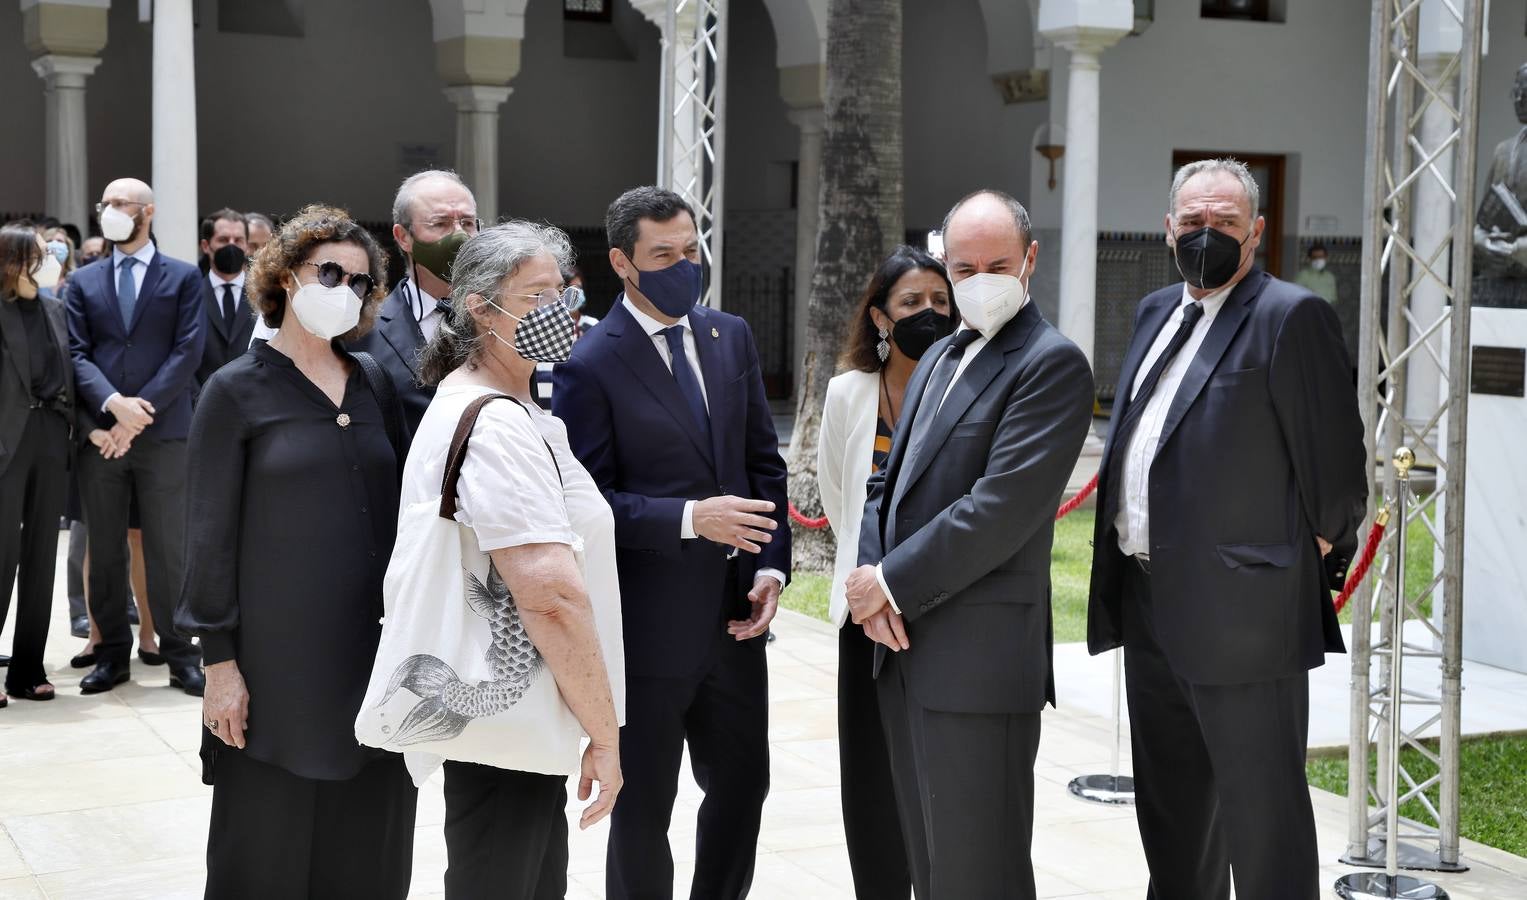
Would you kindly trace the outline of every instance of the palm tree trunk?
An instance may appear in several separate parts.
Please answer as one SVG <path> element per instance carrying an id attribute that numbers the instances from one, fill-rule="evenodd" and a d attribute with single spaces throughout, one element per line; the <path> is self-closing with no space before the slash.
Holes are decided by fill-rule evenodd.
<path id="1" fill-rule="evenodd" d="M 812 277 L 803 368 L 789 459 L 789 496 L 807 518 L 822 515 L 816 477 L 817 439 L 828 380 L 834 375 L 854 305 L 881 260 L 903 240 L 903 153 L 901 92 L 902 0 L 829 0 L 825 108 L 816 267 Z M 795 569 L 830 573 L 835 549 L 829 529 L 811 530 L 792 524 Z"/>

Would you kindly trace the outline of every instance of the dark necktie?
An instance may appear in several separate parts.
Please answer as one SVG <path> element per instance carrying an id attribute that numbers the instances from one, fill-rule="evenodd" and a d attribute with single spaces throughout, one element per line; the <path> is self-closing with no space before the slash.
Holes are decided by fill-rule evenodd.
<path id="1" fill-rule="evenodd" d="M 1131 437 L 1159 380 L 1173 359 L 1187 342 L 1203 313 L 1202 301 L 1194 301 L 1183 308 L 1182 320 L 1176 332 L 1146 375 L 1134 397 L 1130 399 L 1112 437 L 1112 450 L 1109 462 L 1107 482 L 1109 486 L 1108 500 L 1104 522 L 1113 522 L 1122 503 L 1122 473 Z"/>
<path id="2" fill-rule="evenodd" d="M 134 266 L 138 264 L 138 259 L 129 256 L 122 259 L 119 268 L 117 291 L 117 297 L 120 311 L 125 327 L 130 329 L 135 305 L 137 288 L 133 272 Z"/>
<path id="3" fill-rule="evenodd" d="M 231 332 L 237 315 L 237 304 L 232 283 L 226 283 L 222 285 L 223 294 L 222 303 L 225 329 Z"/>
<path id="4" fill-rule="evenodd" d="M 967 328 L 956 333 L 948 349 L 937 363 L 921 396 L 915 418 L 907 456 L 908 460 L 915 459 L 919 454 L 932 428 L 933 423 L 952 382 L 961 360 L 968 347 L 981 335 L 976 329 Z"/>
<path id="5" fill-rule="evenodd" d="M 675 325 L 661 331 L 666 340 L 669 349 L 673 376 L 703 438 L 703 445 L 710 446 L 710 423 L 704 397 L 694 371 L 688 361 L 683 338 L 685 326 Z"/>

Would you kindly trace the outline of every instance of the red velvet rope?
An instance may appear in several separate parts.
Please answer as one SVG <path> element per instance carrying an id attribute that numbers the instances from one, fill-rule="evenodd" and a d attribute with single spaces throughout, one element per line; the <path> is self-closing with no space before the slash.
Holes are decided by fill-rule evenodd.
<path id="1" fill-rule="evenodd" d="M 1058 521 L 1078 508 L 1097 489 L 1099 476 L 1095 474 L 1075 495 L 1060 506 L 1054 519 Z"/>
<path id="2" fill-rule="evenodd" d="M 1390 512 L 1386 509 L 1380 512 L 1376 519 L 1357 564 L 1351 571 L 1343 589 L 1335 599 L 1334 604 L 1335 611 L 1340 613 L 1352 594 L 1360 584 L 1371 566 L 1386 528 Z"/>
<path id="3" fill-rule="evenodd" d="M 791 501 L 788 505 L 788 512 L 791 520 L 797 525 L 810 530 L 819 530 L 828 526 L 828 519 L 825 515 L 819 518 L 809 518 L 803 515 Z"/>

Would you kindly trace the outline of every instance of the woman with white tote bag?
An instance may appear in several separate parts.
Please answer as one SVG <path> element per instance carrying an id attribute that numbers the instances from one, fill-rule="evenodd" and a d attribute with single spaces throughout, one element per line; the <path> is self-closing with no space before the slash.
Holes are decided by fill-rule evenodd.
<path id="1" fill-rule="evenodd" d="M 618 742 L 624 702 L 624 669 L 613 521 L 607 502 L 569 449 L 561 421 L 535 407 L 529 388 L 535 363 L 565 360 L 574 329 L 560 269 L 572 256 L 567 236 L 555 228 L 514 220 L 482 231 L 464 242 L 453 263 L 451 309 L 421 357 L 421 376 L 438 390 L 413 439 L 404 473 L 399 535 L 384 587 L 386 618 L 371 685 L 355 726 L 361 742 L 404 752 L 417 783 L 444 759 L 448 868 L 444 883 L 447 898 L 561 898 L 567 886 L 566 779 L 580 772 L 579 799 L 599 790 L 580 818 L 585 829 L 610 813 L 621 786 Z M 590 740 L 579 766 L 578 743 L 584 733 Z"/>

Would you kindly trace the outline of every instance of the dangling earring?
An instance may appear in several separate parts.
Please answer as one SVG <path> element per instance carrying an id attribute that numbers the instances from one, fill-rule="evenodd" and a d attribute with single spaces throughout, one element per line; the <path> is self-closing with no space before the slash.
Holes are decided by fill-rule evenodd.
<path id="1" fill-rule="evenodd" d="M 890 354 L 890 346 L 887 340 L 890 333 L 884 326 L 878 327 L 878 335 L 880 339 L 876 346 L 876 353 L 882 365 L 886 362 Z"/>

